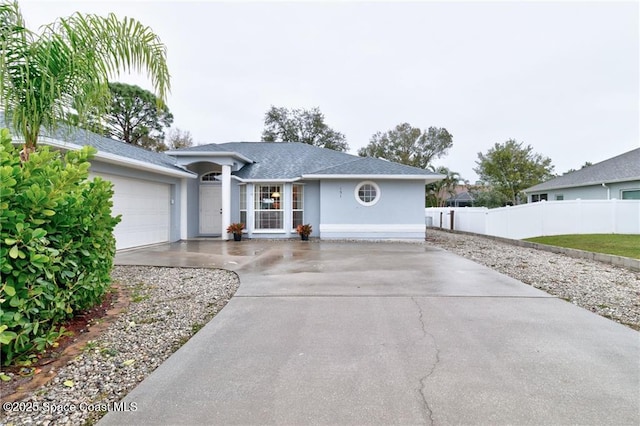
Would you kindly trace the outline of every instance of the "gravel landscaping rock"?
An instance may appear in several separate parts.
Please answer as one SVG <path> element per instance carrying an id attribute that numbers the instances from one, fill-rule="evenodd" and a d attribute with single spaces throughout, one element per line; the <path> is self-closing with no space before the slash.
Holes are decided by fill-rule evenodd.
<path id="1" fill-rule="evenodd" d="M 627 269 L 591 260 L 571 258 L 567 256 L 534 249 L 521 247 L 475 235 L 452 233 L 429 228 L 428 233 L 427 244 L 432 244 L 489 267 L 497 271 L 610 319 L 640 331 L 640 273 Z"/>
<path id="2" fill-rule="evenodd" d="M 1 423 L 9 425 L 73 425 L 92 424 L 147 376 L 203 326 L 224 306 L 235 292 L 239 284 L 238 276 L 230 271 L 203 269 L 117 266 L 111 275 L 129 295 L 131 302 L 128 308 L 107 331 L 85 345 L 82 353 L 58 371 L 56 376 L 46 385 L 14 405 L 15 410 L 3 411 Z M 117 407 L 132 409 L 136 407 Z"/>

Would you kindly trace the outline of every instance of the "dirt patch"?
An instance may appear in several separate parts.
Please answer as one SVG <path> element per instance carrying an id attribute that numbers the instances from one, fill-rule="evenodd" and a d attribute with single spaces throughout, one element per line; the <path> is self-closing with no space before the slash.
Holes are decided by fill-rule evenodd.
<path id="1" fill-rule="evenodd" d="M 119 314 L 124 311 L 130 302 L 130 297 L 119 285 L 113 284 L 110 292 L 106 294 L 101 304 L 80 313 L 65 323 L 61 324 L 70 334 L 61 338 L 57 343 L 57 347 L 51 347 L 37 357 L 37 361 L 28 367 L 13 366 L 9 367 L 1 367 L 4 374 L 12 373 L 12 380 L 7 382 L 0 382 L 0 393 L 2 402 L 12 402 L 22 399 L 37 388 L 44 385 L 54 377 L 59 369 L 80 353 L 88 341 L 96 339 L 112 323 L 117 319 Z"/>

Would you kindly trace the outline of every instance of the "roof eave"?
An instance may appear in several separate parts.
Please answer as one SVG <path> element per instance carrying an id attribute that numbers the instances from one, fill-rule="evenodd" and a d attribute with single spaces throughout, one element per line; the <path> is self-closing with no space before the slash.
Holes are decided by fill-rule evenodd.
<path id="1" fill-rule="evenodd" d="M 230 157 L 238 159 L 247 163 L 254 163 L 253 160 L 243 155 L 233 151 L 166 151 L 165 154 L 172 156 L 179 157 L 183 156 L 204 157 Z"/>
<path id="2" fill-rule="evenodd" d="M 599 181 L 590 182 L 570 185 L 565 185 L 545 187 L 539 188 L 533 187 L 523 190 L 524 194 L 535 192 L 557 190 L 575 188 L 590 186 L 598 186 L 604 184 L 611 184 L 630 181 L 640 180 L 640 176 L 636 176 L 634 177 L 630 177 L 618 179 Z"/>
<path id="3" fill-rule="evenodd" d="M 267 179 L 259 178 L 261 179 L 253 178 L 243 178 L 233 175 L 231 177 L 236 180 L 243 183 L 286 183 L 295 182 L 301 180 L 301 177 L 291 178 L 281 178 Z"/>
<path id="4" fill-rule="evenodd" d="M 428 183 L 435 182 L 446 178 L 446 176 L 437 174 L 427 175 L 409 175 L 387 174 L 306 174 L 301 177 L 307 179 L 352 179 L 375 180 L 423 180 Z"/>
<path id="5" fill-rule="evenodd" d="M 197 175 L 191 172 L 186 171 L 174 170 L 161 166 L 109 153 L 98 150 L 94 157 L 94 158 L 111 164 L 126 165 L 139 170 L 144 170 L 168 176 L 184 178 L 197 178 Z M 40 142 L 58 149 L 67 149 L 78 150 L 84 147 L 83 146 L 63 141 L 44 136 L 39 138 Z M 23 139 L 17 138 L 13 140 L 23 141 Z"/>

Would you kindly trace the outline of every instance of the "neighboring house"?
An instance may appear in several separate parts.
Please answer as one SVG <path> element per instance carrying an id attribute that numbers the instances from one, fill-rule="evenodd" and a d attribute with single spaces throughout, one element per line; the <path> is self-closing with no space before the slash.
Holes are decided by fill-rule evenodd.
<path id="1" fill-rule="evenodd" d="M 474 198 L 469 192 L 469 188 L 468 184 L 458 184 L 451 188 L 443 188 L 438 195 L 440 199 L 444 199 L 444 205 L 441 207 L 468 207 L 473 206 Z"/>
<path id="2" fill-rule="evenodd" d="M 528 202 L 584 199 L 582 200 L 615 199 L 640 199 L 640 147 L 628 152 L 604 161 L 558 177 L 524 190 L 527 196 Z"/>
<path id="3" fill-rule="evenodd" d="M 465 189 L 463 192 L 459 192 L 454 195 L 446 200 L 446 207 L 472 207 L 475 201 L 472 195 Z"/>
<path id="4" fill-rule="evenodd" d="M 424 218 L 424 185 L 444 177 L 428 171 L 378 159 L 360 157 L 299 143 L 276 143 L 246 142 L 203 145 L 170 152 L 166 154 L 153 152 L 78 129 L 43 133 L 38 142 L 62 150 L 80 149 L 84 144 L 97 148 L 98 152 L 92 161 L 91 175 L 105 178 L 114 184 L 113 212 L 123 216 L 115 231 L 118 249 L 199 237 L 218 236 L 227 239 L 226 227 L 232 222 L 244 222 L 250 238 L 296 238 L 295 227 L 302 222 L 313 225 L 313 236 L 326 239 L 337 238 L 423 239 L 425 235 Z M 20 137 L 13 140 L 20 144 Z"/>
<path id="5" fill-rule="evenodd" d="M 427 196 L 426 203 L 427 206 L 436 207 L 462 207 L 471 206 L 474 200 L 472 196 L 468 193 L 469 188 L 468 184 L 461 184 L 457 183 L 454 187 L 449 186 L 441 187 L 437 193 L 430 191 Z M 435 201 L 436 205 L 431 206 Z"/>

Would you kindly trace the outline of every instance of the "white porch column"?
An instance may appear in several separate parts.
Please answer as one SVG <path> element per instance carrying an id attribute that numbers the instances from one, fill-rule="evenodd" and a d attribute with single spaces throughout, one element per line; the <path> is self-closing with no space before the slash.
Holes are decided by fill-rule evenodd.
<path id="1" fill-rule="evenodd" d="M 188 198 L 188 184 L 186 178 L 182 178 L 180 186 L 180 236 L 181 240 L 186 240 L 188 237 Z"/>
<path id="2" fill-rule="evenodd" d="M 227 228 L 230 224 L 231 200 L 231 166 L 227 165 L 222 165 L 222 234 L 222 240 L 228 240 L 230 235 L 226 232 Z"/>

